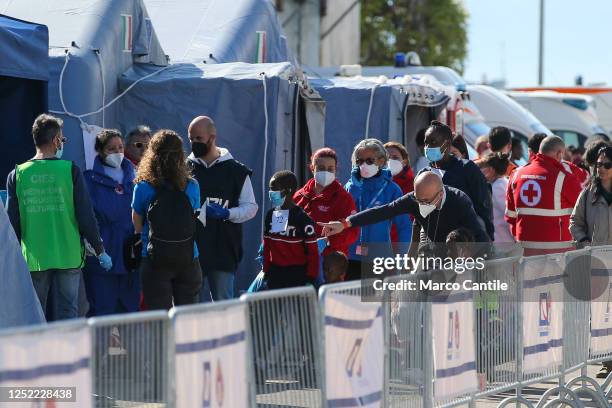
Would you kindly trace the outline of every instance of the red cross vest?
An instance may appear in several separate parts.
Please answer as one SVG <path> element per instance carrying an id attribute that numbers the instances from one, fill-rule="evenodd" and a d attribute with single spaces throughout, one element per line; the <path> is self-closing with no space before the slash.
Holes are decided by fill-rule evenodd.
<path id="1" fill-rule="evenodd" d="M 581 187 L 579 179 L 561 163 L 550 157 L 538 153 L 529 164 L 516 170 L 513 174 L 507 189 L 506 200 L 506 220 L 510 224 L 511 232 L 524 249 L 525 256 L 566 251 L 573 248 L 573 242 L 569 229 L 570 216 L 581 191 Z"/>

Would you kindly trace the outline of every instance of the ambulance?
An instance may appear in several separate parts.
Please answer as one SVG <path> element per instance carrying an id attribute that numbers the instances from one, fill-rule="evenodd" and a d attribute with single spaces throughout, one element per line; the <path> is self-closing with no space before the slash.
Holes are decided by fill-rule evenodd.
<path id="1" fill-rule="evenodd" d="M 491 127 L 502 126 L 506 127 L 510 130 L 514 137 L 518 138 L 523 146 L 524 160 L 528 160 L 527 140 L 534 134 L 538 133 L 553 134 L 550 130 L 531 113 L 517 102 L 498 89 L 484 85 L 467 85 L 467 91 L 471 100 L 475 105 L 480 113 L 484 118 L 487 125 Z"/>
<path id="2" fill-rule="evenodd" d="M 556 95 L 559 99 L 559 93 L 566 96 L 560 100 L 566 104 L 582 111 L 583 113 L 573 111 L 572 116 L 588 116 L 590 108 L 594 108 L 595 113 L 598 120 L 595 126 L 599 127 L 596 132 L 590 132 L 593 134 L 600 134 L 602 129 L 608 137 L 612 136 L 612 88 L 598 87 L 557 87 L 553 88 L 534 87 L 530 88 L 517 88 L 512 90 L 519 91 L 528 92 L 533 95 L 537 92 L 547 91 L 552 93 L 548 95 Z M 581 96 L 588 96 L 583 100 Z M 539 99 L 544 99 L 541 95 Z M 539 118 L 544 122 L 544 118 Z M 587 106 L 583 105 L 586 101 Z"/>

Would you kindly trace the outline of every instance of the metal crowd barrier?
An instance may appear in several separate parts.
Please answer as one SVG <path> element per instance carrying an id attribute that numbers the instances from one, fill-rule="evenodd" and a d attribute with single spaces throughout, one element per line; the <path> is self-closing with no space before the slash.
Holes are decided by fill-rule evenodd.
<path id="1" fill-rule="evenodd" d="M 169 387 L 172 400 L 169 405 L 177 408 L 206 407 L 241 407 L 254 406 L 256 397 L 255 384 L 253 373 L 250 324 L 247 303 L 236 300 L 178 307 L 170 311 L 171 327 L 171 353 Z"/>
<path id="2" fill-rule="evenodd" d="M 325 355 L 326 346 L 341 344 L 338 338 L 324 338 L 330 328 L 367 328 L 374 319 L 336 318 L 325 300 L 345 300 L 349 311 L 352 300 L 372 294 L 361 281 L 323 286 L 319 298 L 312 288 L 305 287 L 243 295 L 239 300 L 177 308 L 169 312 L 142 312 L 0 332 L 0 386 L 26 384 L 61 384 L 61 376 L 44 377 L 58 367 L 80 388 L 80 406 L 112 407 L 119 406 L 166 407 L 203 405 L 222 394 L 226 405 L 240 394 L 248 406 L 320 407 L 333 406 L 355 406 L 355 401 L 329 400 L 341 380 L 327 375 L 331 364 L 338 361 L 336 354 Z M 499 403 L 499 407 L 523 406 L 534 408 L 558 406 L 581 407 L 586 406 L 609 407 L 612 399 L 612 375 L 602 385 L 588 375 L 588 367 L 612 359 L 612 245 L 538 257 L 491 260 L 475 279 L 485 281 L 499 278 L 510 285 L 506 292 L 484 291 L 448 300 L 459 311 L 472 301 L 467 327 L 472 344 L 460 343 L 466 352 L 462 366 L 469 383 L 465 392 L 438 395 L 449 369 L 440 369 L 446 354 L 435 353 L 441 319 L 448 321 L 449 312 L 420 291 L 401 290 L 387 292 L 383 303 L 376 303 L 382 316 L 382 353 L 359 358 L 383 359 L 381 395 L 359 396 L 357 404 L 404 408 L 472 406 L 486 398 L 511 395 Z M 529 399 L 525 388 L 546 381 L 556 383 L 535 403 Z M 387 277 L 384 283 L 418 282 L 425 274 Z M 358 372 L 357 353 L 351 361 L 339 362 L 342 375 Z M 534 333 L 545 319 L 552 332 Z M 448 347 L 460 344 L 448 331 Z M 361 378 L 351 378 L 352 384 L 360 384 Z M 58 344 L 46 353 L 47 344 Z M 177 398 L 188 394 L 193 400 Z M 533 308 L 533 301 L 542 309 Z"/>
<path id="3" fill-rule="evenodd" d="M 169 323 L 168 314 L 162 310 L 91 318 L 89 324 L 92 330 L 92 356 L 93 390 L 96 407 L 106 407 L 127 406 L 137 403 L 139 407 L 155 408 L 168 406 L 169 398 L 168 388 L 169 378 L 169 360 L 170 352 L 168 347 L 169 331 Z"/>
<path id="4" fill-rule="evenodd" d="M 366 406 L 385 405 L 386 374 L 388 364 L 387 353 L 388 347 L 385 341 L 384 312 L 382 298 L 374 298 L 375 291 L 370 281 L 354 281 L 322 286 L 319 291 L 319 298 L 321 314 L 321 340 L 324 363 L 323 380 L 325 385 L 324 406 L 331 407 Z"/>
<path id="5" fill-rule="evenodd" d="M 400 408 L 417 408 L 425 405 L 425 396 L 431 394 L 431 382 L 427 382 L 425 378 L 431 378 L 432 373 L 426 372 L 425 368 L 429 368 L 431 364 L 430 356 L 425 355 L 426 345 L 430 343 L 431 338 L 426 335 L 431 327 L 426 322 L 427 304 L 417 291 L 395 291 L 388 293 L 388 297 L 385 301 L 386 310 L 385 317 L 385 334 L 388 351 L 388 364 L 386 372 L 386 395 L 387 405 Z M 416 275 L 393 276 L 385 279 L 385 283 L 397 283 L 401 281 L 419 282 Z"/>
<path id="6" fill-rule="evenodd" d="M 518 385 L 518 364 L 517 359 L 521 327 L 519 319 L 519 291 L 518 287 L 519 279 L 519 257 L 494 260 L 487 262 L 485 268 L 477 277 L 480 282 L 498 279 L 509 284 L 509 289 L 504 292 L 495 292 L 485 291 L 477 293 L 475 301 L 476 336 L 476 352 L 479 390 L 476 397 L 504 392 L 514 388 Z"/>
<path id="7" fill-rule="evenodd" d="M 323 365 L 320 336 L 318 298 L 313 288 L 304 287 L 282 290 L 245 294 L 240 299 L 248 305 L 252 347 L 257 406 L 312 407 L 320 407 L 323 403 Z"/>

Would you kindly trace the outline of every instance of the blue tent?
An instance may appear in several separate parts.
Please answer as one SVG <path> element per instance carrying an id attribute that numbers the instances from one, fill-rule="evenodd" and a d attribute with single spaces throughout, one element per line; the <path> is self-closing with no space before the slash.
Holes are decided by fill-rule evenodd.
<path id="1" fill-rule="evenodd" d="M 267 0 L 233 0 L 230 7 L 227 2 L 215 0 L 145 0 L 145 4 L 163 48 L 171 62 L 198 62 L 217 63 L 238 62 L 257 63 L 258 32 L 265 32 L 267 40 L 265 46 L 265 59 L 259 62 L 281 62 L 293 60 L 272 2 Z"/>
<path id="2" fill-rule="evenodd" d="M 166 65 L 167 59 L 160 46 L 142 0 L 110 0 L 106 1 L 90 0 L 34 0 L 22 1 L 0 0 L 0 8 L 5 14 L 15 18 L 25 18 L 47 25 L 49 34 L 49 45 L 43 55 L 48 57 L 48 105 L 51 112 L 58 114 L 64 119 L 64 134 L 70 139 L 65 148 L 65 157 L 83 168 L 85 164 L 84 147 L 81 124 L 87 124 L 111 127 L 116 127 L 116 104 L 104 109 L 100 109 L 117 95 L 117 78 L 136 62 Z M 39 62 L 44 65 L 45 58 Z"/>
<path id="3" fill-rule="evenodd" d="M 154 129 L 173 128 L 185 137 L 188 122 L 196 115 L 209 114 L 217 121 L 219 136 L 219 143 L 254 170 L 253 183 L 260 208 L 258 218 L 247 223 L 245 234 L 245 254 L 239 287 L 245 288 L 256 271 L 254 260 L 261 235 L 262 215 L 265 211 L 268 178 L 276 170 L 293 167 L 297 157 L 308 156 L 297 152 L 307 146 L 293 135 L 308 133 L 295 131 L 295 110 L 299 87 L 293 79 L 293 65 L 281 62 L 291 59 L 273 6 L 266 0 L 240 0 L 232 3 L 232 7 L 215 0 L 148 1 L 136 0 L 68 0 L 15 2 L 10 0 L 0 0 L 0 9 L 17 18 L 27 17 L 46 24 L 49 28 L 49 108 L 64 119 L 64 134 L 70 138 L 63 155 L 83 168 L 86 163 L 86 142 L 96 135 L 90 125 L 119 128 L 124 132 L 139 124 L 147 124 Z M 255 62 L 259 45 L 257 31 L 266 32 L 266 64 L 222 63 L 218 62 Z M 264 93 L 267 93 L 268 121 L 265 126 Z M 166 47 L 170 61 L 194 61 L 169 65 L 162 43 Z M 265 92 L 261 74 L 267 75 Z M 268 145 L 264 160 L 266 134 Z M 151 17 L 144 4 L 151 9 Z"/>
<path id="4" fill-rule="evenodd" d="M 46 26 L 15 19 L 0 14 L 0 143 L 3 147 L 3 159 L 0 163 L 0 189 L 4 188 L 7 175 L 14 167 L 18 163 L 22 162 L 33 156 L 34 150 L 31 134 L 31 127 L 33 119 L 47 109 L 48 51 L 48 32 Z"/>
<path id="5" fill-rule="evenodd" d="M 292 60 L 272 3 L 266 0 L 236 0 L 229 8 L 226 3 L 215 0 L 106 0 L 32 0 L 24 1 L 0 0 L 0 10 L 11 17 L 32 19 L 49 27 L 48 105 L 51 112 L 59 115 L 65 120 L 64 133 L 69 139 L 64 156 L 84 168 L 86 163 L 86 150 L 90 151 L 95 130 L 86 125 L 105 127 L 122 127 L 117 118 L 117 103 L 110 103 L 119 95 L 118 78 L 135 64 L 150 64 L 162 67 L 167 65 L 168 60 L 212 63 L 225 62 L 255 62 L 258 47 L 256 31 L 266 32 L 266 62 L 279 62 Z M 83 135 L 83 129 L 91 129 L 91 134 Z"/>
<path id="6" fill-rule="evenodd" d="M 295 153 L 300 148 L 299 137 L 294 137 L 293 109 L 298 93 L 298 86 L 294 80 L 294 68 L 290 63 L 260 64 L 232 63 L 228 64 L 184 64 L 173 64 L 160 72 L 158 67 L 147 65 L 135 66 L 121 77 L 120 84 L 122 90 L 137 83 L 120 101 L 118 121 L 123 131 L 141 123 L 147 123 L 154 129 L 165 128 L 174 129 L 186 139 L 188 123 L 197 115 L 208 115 L 216 121 L 218 145 L 227 148 L 233 156 L 253 170 L 252 181 L 256 199 L 260 207 L 257 217 L 244 225 L 244 257 L 238 273 L 237 287 L 244 290 L 258 271 L 254 260 L 261 240 L 262 218 L 268 208 L 267 187 L 269 178 L 277 170 L 295 168 L 294 157 L 307 155 Z"/>
<path id="7" fill-rule="evenodd" d="M 335 77 L 331 78 L 309 78 L 309 85 L 316 90 L 325 102 L 325 117 L 324 144 L 336 150 L 340 159 L 338 177 L 343 182 L 349 179 L 351 166 L 350 159 L 354 146 L 365 137 L 376 138 L 384 142 L 395 141 L 403 143 L 408 149 L 412 160 L 419 156 L 415 141 L 416 132 L 435 118 L 448 102 L 448 97 L 442 89 L 421 83 L 417 79 L 406 82 L 401 80 L 381 81 L 375 78 L 351 77 L 353 78 Z"/>
<path id="8" fill-rule="evenodd" d="M 20 20 L 6 16 L 0 14 L 0 55 L 2 55 L 2 59 L 0 59 L 0 75 L 21 78 L 25 78 L 44 81 L 48 80 L 48 31 L 47 27 L 43 25 Z"/>
<path id="9" fill-rule="evenodd" d="M 5 210 L 4 206 L 0 200 L 0 247 L 0 292 L 0 329 L 24 325 L 43 323 L 45 319 L 41 306 L 35 293 L 27 264 L 22 255 L 20 246 Z"/>

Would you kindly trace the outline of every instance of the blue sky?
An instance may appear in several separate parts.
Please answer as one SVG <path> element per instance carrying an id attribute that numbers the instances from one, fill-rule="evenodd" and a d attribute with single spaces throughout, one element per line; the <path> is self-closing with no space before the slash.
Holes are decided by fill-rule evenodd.
<path id="1" fill-rule="evenodd" d="M 462 0 L 469 13 L 468 40 L 468 53 L 464 78 L 469 81 L 481 82 L 484 74 L 489 81 L 498 79 L 505 75 L 509 87 L 537 85 L 538 61 L 539 0 Z M 612 0 L 546 0 L 545 23 L 544 84 L 551 86 L 573 85 L 575 76 L 579 74 L 584 77 L 584 84 L 604 82 L 612 86 Z"/>

